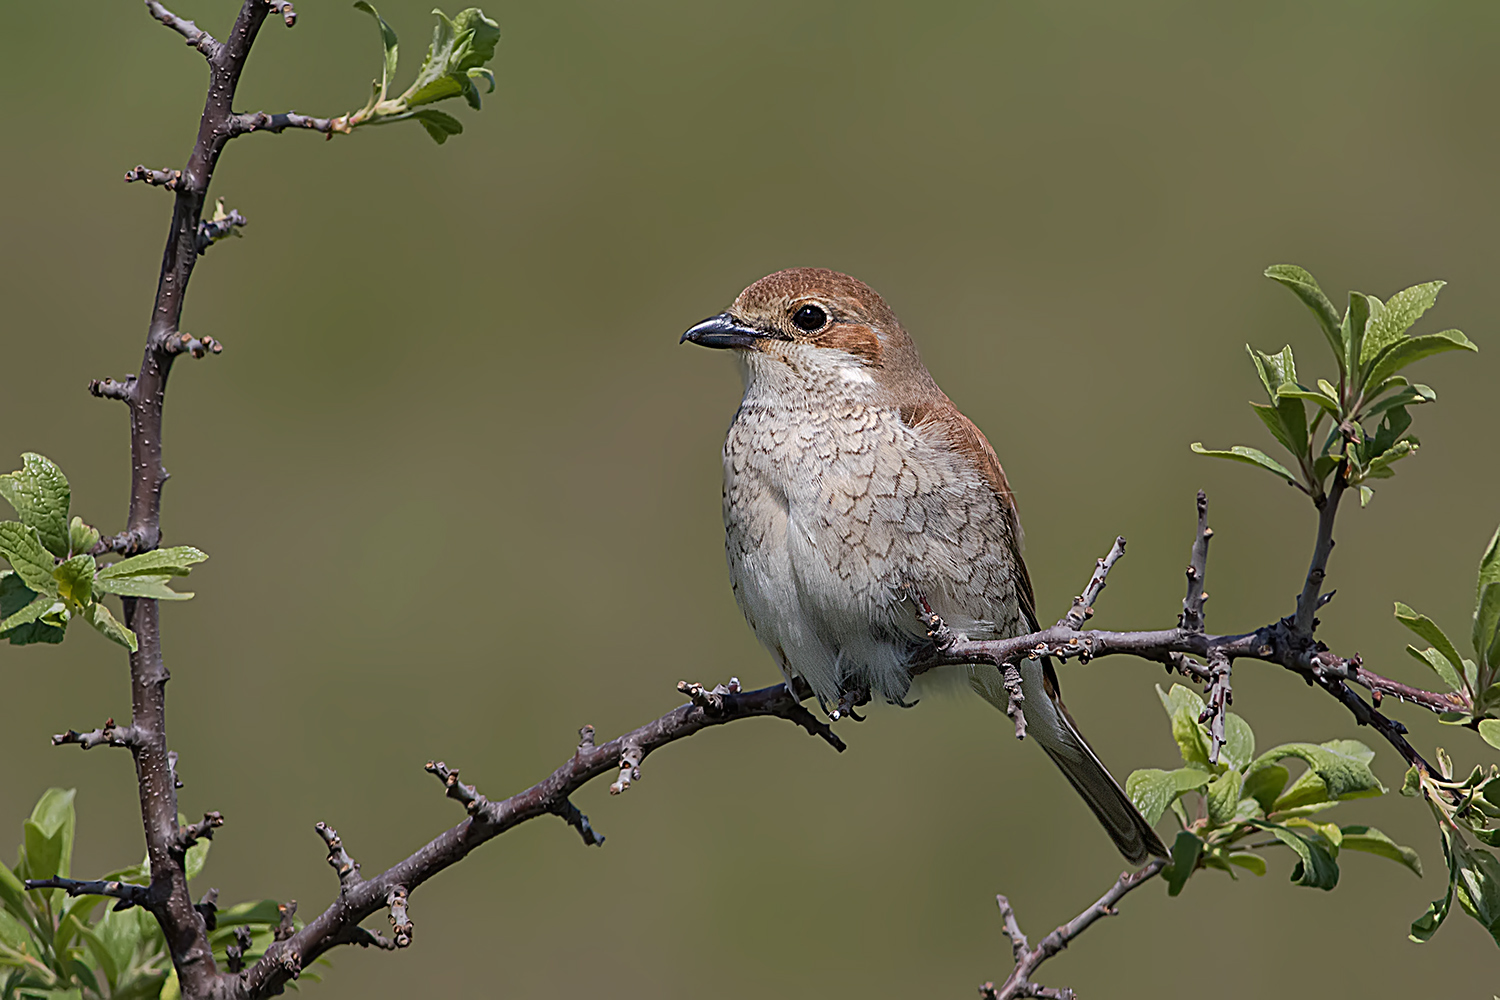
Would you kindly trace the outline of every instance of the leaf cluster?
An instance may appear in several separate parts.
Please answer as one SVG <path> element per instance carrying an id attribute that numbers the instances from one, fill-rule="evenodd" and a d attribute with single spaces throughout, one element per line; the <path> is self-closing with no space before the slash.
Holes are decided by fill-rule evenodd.
<path id="1" fill-rule="evenodd" d="M 1421 861 L 1414 850 L 1397 844 L 1377 829 L 1363 825 L 1340 825 L 1314 818 L 1346 800 L 1381 795 L 1386 791 L 1368 766 L 1375 753 L 1357 740 L 1283 744 L 1257 755 L 1253 730 L 1239 714 L 1225 714 L 1225 742 L 1217 764 L 1210 760 L 1211 735 L 1200 720 L 1206 717 L 1204 702 L 1194 691 L 1176 684 L 1168 693 L 1157 688 L 1184 765 L 1174 770 L 1147 769 L 1134 771 L 1125 782 L 1128 796 L 1151 824 L 1170 810 L 1181 828 L 1172 847 L 1171 864 L 1162 872 L 1170 895 L 1178 895 L 1193 872 L 1212 867 L 1236 877 L 1236 868 L 1260 876 L 1266 873 L 1265 849 L 1285 845 L 1296 855 L 1290 881 L 1308 887 L 1331 889 L 1339 882 L 1338 856 L 1342 850 L 1362 851 L 1397 861 L 1421 876 Z M 1287 761 L 1300 761 L 1306 768 L 1294 781 Z"/>
<path id="2" fill-rule="evenodd" d="M 376 125 L 408 120 L 418 120 L 438 144 L 463 131 L 462 124 L 451 115 L 427 106 L 460 95 L 476 111 L 482 106 L 476 81 L 486 80 L 489 92 L 494 92 L 494 74 L 485 64 L 493 58 L 500 35 L 499 27 L 478 8 L 467 8 L 450 20 L 441 10 L 434 10 L 437 20 L 426 56 L 414 82 L 397 97 L 388 96 L 396 74 L 399 48 L 397 34 L 370 3 L 360 0 L 353 6 L 371 15 L 377 23 L 384 51 L 383 74 L 372 86 L 372 94 L 365 107 L 342 120 L 343 132 L 364 125 Z"/>
<path id="3" fill-rule="evenodd" d="M 1344 485 L 1358 487 L 1362 506 L 1374 495 L 1366 480 L 1392 477 L 1392 464 L 1415 453 L 1421 442 L 1409 432 L 1412 419 L 1407 407 L 1435 401 L 1436 393 L 1426 385 L 1412 383 L 1398 372 L 1415 361 L 1444 351 L 1479 349 L 1458 330 L 1412 336 L 1408 331 L 1435 302 L 1444 282 L 1436 281 L 1410 287 L 1386 299 L 1351 291 L 1347 309 L 1341 317 L 1311 274 L 1296 265 L 1273 265 L 1264 274 L 1291 290 L 1311 310 L 1333 355 L 1338 375 L 1337 384 L 1324 378 L 1300 381 L 1290 345 L 1273 355 L 1246 346 L 1270 402 L 1250 404 L 1277 442 L 1293 457 L 1293 469 L 1255 448 L 1237 445 L 1225 450 L 1210 450 L 1194 442 L 1194 452 L 1241 462 L 1272 472 L 1319 502 L 1328 493 L 1330 477 L 1337 469 Z"/>
<path id="4" fill-rule="evenodd" d="M 141 907 L 100 906 L 112 900 L 99 896 L 68 897 L 62 889 L 25 890 L 23 880 L 69 877 L 76 822 L 74 791 L 54 788 L 45 792 L 23 825 L 23 842 L 14 869 L 0 863 L 0 1000 L 104 1000 L 173 1000 L 181 994 L 166 945 L 157 921 Z M 253 931 L 252 958 L 264 952 L 280 919 L 276 901 L 265 900 L 218 911 L 210 940 L 221 958 L 236 925 L 249 925 Z M 211 841 L 200 840 L 185 852 L 186 877 L 191 880 L 203 870 Z M 106 875 L 104 879 L 144 885 L 150 881 L 149 865 L 144 862 Z"/>
<path id="5" fill-rule="evenodd" d="M 1481 557 L 1477 578 L 1470 634 L 1473 659 L 1462 656 L 1456 645 L 1432 619 L 1399 602 L 1395 606 L 1395 617 L 1430 646 L 1424 649 L 1408 644 L 1407 652 L 1430 670 L 1442 686 L 1468 706 L 1468 710 L 1445 713 L 1442 717 L 1445 722 L 1474 726 L 1490 744 L 1500 748 L 1500 720 L 1494 718 L 1500 711 L 1500 530 L 1498 528 Z"/>
<path id="6" fill-rule="evenodd" d="M 16 645 L 62 642 L 68 623 L 79 618 L 107 637 L 134 652 L 137 647 L 136 636 L 113 616 L 100 599 L 107 594 L 163 600 L 186 600 L 194 595 L 173 590 L 167 585 L 174 576 L 187 576 L 192 566 L 208 556 L 190 545 L 168 548 L 101 565 L 92 553 L 101 535 L 76 515 L 69 520 L 71 492 L 68 480 L 54 463 L 39 454 L 25 453 L 21 470 L 0 477 L 0 494 L 16 511 L 19 521 L 0 521 L 0 554 L 12 568 L 0 571 L 0 635 Z"/>
<path id="7" fill-rule="evenodd" d="M 1411 926 L 1410 937 L 1421 944 L 1429 941 L 1449 915 L 1455 896 L 1466 913 L 1484 926 L 1500 945 L 1500 859 L 1480 845 L 1500 847 L 1500 767 L 1477 767 L 1465 778 L 1456 780 L 1450 756 L 1441 748 L 1436 749 L 1438 775 L 1429 774 L 1414 766 L 1408 772 L 1401 791 L 1403 795 L 1425 797 L 1437 821 L 1449 874 L 1445 896 L 1433 902 Z M 1470 836 L 1479 843 L 1470 845 Z"/>

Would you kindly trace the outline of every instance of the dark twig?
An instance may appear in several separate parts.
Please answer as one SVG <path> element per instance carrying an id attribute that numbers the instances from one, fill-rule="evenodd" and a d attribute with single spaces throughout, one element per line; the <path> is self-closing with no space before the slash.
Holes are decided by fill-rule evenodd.
<path id="1" fill-rule="evenodd" d="M 27 890 L 34 890 L 55 888 L 64 890 L 68 896 L 94 895 L 116 898 L 122 901 L 117 910 L 136 905 L 146 906 L 150 891 L 149 887 L 113 880 L 76 880 L 69 878 L 54 877 L 40 880 L 26 879 L 24 885 Z"/>
<path id="2" fill-rule="evenodd" d="M 459 770 L 455 768 L 450 769 L 444 762 L 428 762 L 425 769 L 444 783 L 447 797 L 461 802 L 472 816 L 490 803 L 473 786 L 465 785 L 459 781 Z"/>
<path id="3" fill-rule="evenodd" d="M 342 892 L 361 882 L 360 866 L 345 850 L 336 830 L 320 820 L 315 826 L 316 831 L 328 847 L 328 862 L 338 875 Z"/>
<path id="4" fill-rule="evenodd" d="M 198 337 L 185 333 L 178 333 L 163 342 L 163 351 L 169 355 L 188 353 L 195 358 L 201 358 L 210 353 L 219 354 L 223 349 L 222 344 L 211 336 Z"/>
<path id="5" fill-rule="evenodd" d="M 580 811 L 569 799 L 564 799 L 556 810 L 557 814 L 578 832 L 587 846 L 602 846 L 606 838 L 593 829 L 587 816 Z"/>
<path id="6" fill-rule="evenodd" d="M 1226 713 L 1232 698 L 1230 679 L 1231 673 L 1231 661 L 1221 650 L 1211 650 L 1208 659 L 1208 669 L 1212 675 L 1203 712 L 1198 721 L 1208 725 L 1211 742 L 1209 757 L 1211 763 L 1217 764 L 1220 750 L 1226 744 Z"/>
<path id="7" fill-rule="evenodd" d="M 124 178 L 127 183 L 139 181 L 143 182 L 150 186 L 160 186 L 170 190 L 175 190 L 182 176 L 182 172 L 176 169 L 164 170 L 158 170 L 150 169 L 141 164 L 126 173 Z"/>
<path id="8" fill-rule="evenodd" d="M 200 255 L 215 243 L 231 236 L 240 236 L 239 229 L 247 224 L 248 220 L 237 210 L 224 211 L 222 198 L 217 203 L 214 215 L 210 220 L 199 221 L 198 250 Z"/>
<path id="9" fill-rule="evenodd" d="M 1031 982 L 1030 978 L 1041 964 L 1059 952 L 1101 918 L 1117 914 L 1116 905 L 1129 893 L 1158 874 L 1167 862 L 1157 858 L 1138 871 L 1122 873 L 1111 888 L 1093 904 L 1071 920 L 1053 930 L 1034 948 L 1030 948 L 1008 901 L 1004 896 L 997 896 L 1004 922 L 1004 932 L 1011 940 L 1016 964 L 1011 974 L 999 989 L 988 983 L 981 988 L 981 995 L 994 1000 L 1007 1000 L 1024 997 L 1070 1000 L 1074 995 L 1072 990 L 1043 987 Z"/>
<path id="10" fill-rule="evenodd" d="M 247 926 L 241 925 L 236 927 L 233 933 L 233 941 L 227 944 L 225 949 L 228 968 L 230 973 L 237 976 L 244 968 L 243 958 L 244 952 L 250 948 L 253 938 L 251 930 Z"/>
<path id="11" fill-rule="evenodd" d="M 1091 618 L 1099 596 L 1106 585 L 1107 576 L 1117 561 L 1124 556 L 1126 541 L 1123 536 L 1117 536 L 1111 549 L 1107 555 L 1099 559 L 1089 582 L 1082 593 L 1074 601 L 1068 613 L 1057 625 L 1079 630 L 1087 620 Z"/>
<path id="12" fill-rule="evenodd" d="M 638 780 L 641 776 L 640 765 L 644 757 L 644 750 L 636 740 L 628 737 L 622 742 L 617 780 L 609 786 L 609 793 L 620 794 L 629 789 L 633 780 Z M 722 710 L 722 702 L 719 709 Z"/>
<path id="13" fill-rule="evenodd" d="M 1003 684 L 1008 696 L 1006 714 L 1013 721 L 1016 740 L 1024 740 L 1026 733 L 1026 725 L 1023 706 L 1025 699 L 1022 686 L 1022 679 L 1017 665 L 1013 662 L 1006 661 L 1001 668 Z"/>
<path id="14" fill-rule="evenodd" d="M 181 850 L 186 850 L 199 840 L 211 840 L 215 829 L 223 825 L 223 818 L 221 813 L 216 811 L 204 813 L 203 819 L 196 823 L 179 827 L 176 840 L 177 847 Z"/>
<path id="15" fill-rule="evenodd" d="M 193 22 L 177 16 L 156 0 L 145 0 L 147 8 L 154 17 L 165 25 L 183 36 L 187 44 L 195 48 L 211 61 L 221 53 L 223 46 L 207 32 L 200 29 Z"/>
<path id="16" fill-rule="evenodd" d="M 285 941 L 273 946 L 243 977 L 231 983 L 220 1000 L 256 1000 L 276 994 L 297 971 L 343 941 L 340 937 L 346 928 L 389 906 L 388 895 L 398 885 L 409 892 L 465 857 L 475 848 L 527 820 L 546 815 L 561 815 L 567 820 L 565 801 L 582 785 L 605 774 L 618 773 L 626 742 L 640 748 L 642 760 L 656 750 L 707 729 L 746 718 L 773 717 L 788 720 L 839 749 L 845 745 L 783 685 L 726 695 L 717 713 L 690 702 L 606 744 L 597 745 L 586 727 L 576 752 L 547 779 L 503 801 L 486 801 L 475 789 L 459 782 L 454 770 L 435 762 L 426 768 L 444 782 L 448 795 L 464 803 L 470 816 L 382 874 L 361 882 Z"/>
<path id="17" fill-rule="evenodd" d="M 78 744 L 84 751 L 102 745 L 118 747 L 132 747 L 138 738 L 134 727 L 117 725 L 111 716 L 102 728 L 83 733 L 70 729 L 63 733 L 54 735 L 52 739 L 52 745 Z"/>
<path id="18" fill-rule="evenodd" d="M 409 945 L 412 939 L 414 928 L 408 912 L 408 892 L 404 885 L 395 885 L 388 893 L 386 899 L 395 947 L 401 948 Z"/>
<path id="19" fill-rule="evenodd" d="M 1191 560 L 1186 572 L 1187 582 L 1187 592 L 1183 602 L 1183 610 L 1179 621 L 1180 627 L 1189 632 L 1202 632 L 1205 627 L 1203 606 L 1208 597 L 1206 590 L 1206 570 L 1208 544 L 1213 532 L 1207 525 L 1207 502 L 1206 493 L 1200 489 L 1197 494 L 1198 527 L 1191 553 Z"/>
<path id="20" fill-rule="evenodd" d="M 217 888 L 210 888 L 194 907 L 203 919 L 207 930 L 212 932 L 217 926 L 217 900 L 219 892 Z"/>
<path id="21" fill-rule="evenodd" d="M 122 382 L 109 378 L 101 380 L 91 380 L 89 390 L 92 395 L 102 398 L 109 398 L 128 402 L 132 400 L 136 376 L 130 375 Z"/>
<path id="22" fill-rule="evenodd" d="M 1341 499 L 1347 489 L 1348 465 L 1341 460 L 1335 471 L 1331 488 L 1321 502 L 1314 500 L 1320 514 L 1312 558 L 1302 591 L 1298 598 L 1294 626 L 1296 633 L 1310 640 L 1315 628 L 1314 614 L 1320 605 L 1319 593 L 1326 574 L 1327 563 L 1335 543 L 1332 534 Z"/>
<path id="23" fill-rule="evenodd" d="M 298 905 L 297 901 L 293 899 L 284 904 L 278 904 L 278 912 L 280 919 L 277 927 L 273 929 L 273 936 L 275 941 L 280 942 L 290 939 L 296 932 L 294 917 Z"/>
<path id="24" fill-rule="evenodd" d="M 233 137 L 254 132 L 267 132 L 278 134 L 289 128 L 310 130 L 323 133 L 330 139 L 334 133 L 350 133 L 352 129 L 346 116 L 329 119 L 312 117 L 293 112 L 271 114 L 263 112 L 233 114 L 227 125 L 229 137 Z"/>

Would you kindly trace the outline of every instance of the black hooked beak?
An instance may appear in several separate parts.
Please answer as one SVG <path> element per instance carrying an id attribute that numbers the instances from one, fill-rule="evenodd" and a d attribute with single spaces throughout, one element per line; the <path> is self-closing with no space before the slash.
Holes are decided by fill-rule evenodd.
<path id="1" fill-rule="evenodd" d="M 780 333 L 759 331 L 741 323 L 725 312 L 704 320 L 690 328 L 682 335 L 680 342 L 692 342 L 702 346 L 714 348 L 749 348 L 759 339 L 790 339 Z"/>

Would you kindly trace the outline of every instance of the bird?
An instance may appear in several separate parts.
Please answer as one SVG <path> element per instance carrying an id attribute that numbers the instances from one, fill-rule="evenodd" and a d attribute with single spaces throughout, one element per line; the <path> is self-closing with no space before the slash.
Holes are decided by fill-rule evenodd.
<path id="1" fill-rule="evenodd" d="M 1015 498 L 993 447 L 932 379 L 906 330 L 878 293 L 854 277 L 822 268 L 793 268 L 772 273 L 745 288 L 727 310 L 691 326 L 679 341 L 728 351 L 738 360 L 745 391 L 723 445 L 725 548 L 735 599 L 756 636 L 775 658 L 790 691 L 802 681 L 821 704 L 860 705 L 873 694 L 901 705 L 913 682 L 912 668 L 934 652 L 933 614 L 956 636 L 979 639 L 1015 637 L 1039 630 L 1032 587 L 1021 552 L 1022 534 Z M 1062 702 L 1056 673 L 1045 657 L 1019 663 L 1026 727 L 1097 817 L 1123 856 L 1134 865 L 1169 854 L 1160 839 L 1086 741 Z M 966 667 L 968 687 L 1002 711 L 1012 704 L 998 667 Z"/>

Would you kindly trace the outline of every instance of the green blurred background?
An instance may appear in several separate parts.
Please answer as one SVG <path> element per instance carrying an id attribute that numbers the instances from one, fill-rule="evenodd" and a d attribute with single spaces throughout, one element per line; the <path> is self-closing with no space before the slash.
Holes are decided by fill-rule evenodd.
<path id="1" fill-rule="evenodd" d="M 1266 435 L 1243 402 L 1260 394 L 1242 345 L 1297 348 L 1304 375 L 1327 373 L 1322 340 L 1303 306 L 1259 272 L 1283 260 L 1310 267 L 1337 301 L 1350 286 L 1381 295 L 1439 276 L 1452 283 L 1421 329 L 1464 328 L 1483 353 L 1430 359 L 1415 370 L 1441 397 L 1416 413 L 1424 450 L 1340 525 L 1324 637 L 1388 674 L 1423 682 L 1389 609 L 1400 598 L 1466 636 L 1475 562 L 1500 517 L 1495 451 L 1497 158 L 1495 4 L 603 3 L 503 4 L 496 92 L 444 148 L 406 124 L 327 142 L 311 134 L 249 136 L 229 146 L 212 189 L 251 219 L 244 239 L 214 247 L 196 271 L 183 328 L 224 341 L 222 357 L 178 364 L 167 411 L 166 540 L 206 548 L 194 603 L 165 609 L 172 746 L 181 753 L 182 809 L 227 816 L 202 880 L 230 899 L 289 896 L 316 913 L 337 889 L 312 824 L 326 819 L 372 873 L 462 817 L 420 765 L 442 757 L 495 798 L 537 781 L 569 754 L 585 721 L 608 737 L 677 705 L 676 680 L 778 679 L 735 608 L 722 562 L 718 447 L 740 392 L 729 358 L 677 344 L 678 333 L 772 269 L 815 264 L 854 273 L 881 291 L 913 332 L 935 377 L 992 439 L 1018 492 L 1043 617 L 1060 615 L 1116 532 L 1131 540 L 1096 619 L 1104 627 L 1156 627 L 1175 618 L 1197 487 L 1212 498 L 1211 627 L 1239 631 L 1290 610 L 1311 543 L 1310 509 L 1266 474 L 1190 455 L 1188 442 L 1261 444 Z M 416 944 L 400 956 L 341 950 L 318 997 L 494 990 L 516 997 L 965 996 L 1011 967 L 992 896 L 1006 891 L 1034 935 L 1078 911 L 1118 873 L 1121 861 L 1049 762 L 979 702 L 937 699 L 841 728 L 852 747 L 842 757 L 777 720 L 736 724 L 661 751 L 628 796 L 610 798 L 599 781 L 576 797 L 610 843 L 588 850 L 558 821 L 528 823 L 415 893 Z M 3 10 L 0 289 L 6 323 L 0 465 L 37 449 L 72 476 L 76 510 L 107 532 L 122 526 L 128 474 L 126 413 L 84 387 L 137 366 L 171 198 L 119 180 L 131 165 L 181 166 L 194 135 L 205 79 L 201 60 L 130 0 L 75 7 L 12 3 Z M 1202 873 L 1178 900 L 1148 886 L 1041 977 L 1094 996 L 1416 995 L 1490 995 L 1500 955 L 1479 926 L 1460 916 L 1426 947 L 1408 943 L 1405 928 L 1442 889 L 1440 850 L 1426 809 L 1396 795 L 1339 809 L 1420 849 L 1427 879 L 1368 855 L 1345 856 L 1343 884 L 1330 894 L 1290 886 L 1282 856 L 1263 880 Z M 47 748 L 48 734 L 129 713 L 124 659 L 99 637 L 80 633 L 59 648 L 0 648 L 0 843 L 8 853 L 35 798 L 51 784 L 80 788 L 77 873 L 102 873 L 143 853 L 128 755 Z M 380 59 L 374 26 L 346 4 L 304 0 L 294 32 L 268 23 L 245 75 L 239 107 L 335 115 L 360 106 Z M 1114 659 L 1064 673 L 1070 705 L 1117 774 L 1176 760 L 1150 664 Z M 1236 708 L 1271 742 L 1360 736 L 1343 710 L 1290 675 L 1246 663 L 1236 673 Z M 428 2 L 384 2 L 412 77 L 429 30 Z M 1443 741 L 1466 765 L 1495 755 L 1414 710 L 1398 710 L 1425 749 Z M 235 3 L 183 0 L 178 11 L 222 35 Z M 1382 746 L 1376 773 L 1399 786 L 1400 762 Z"/>

